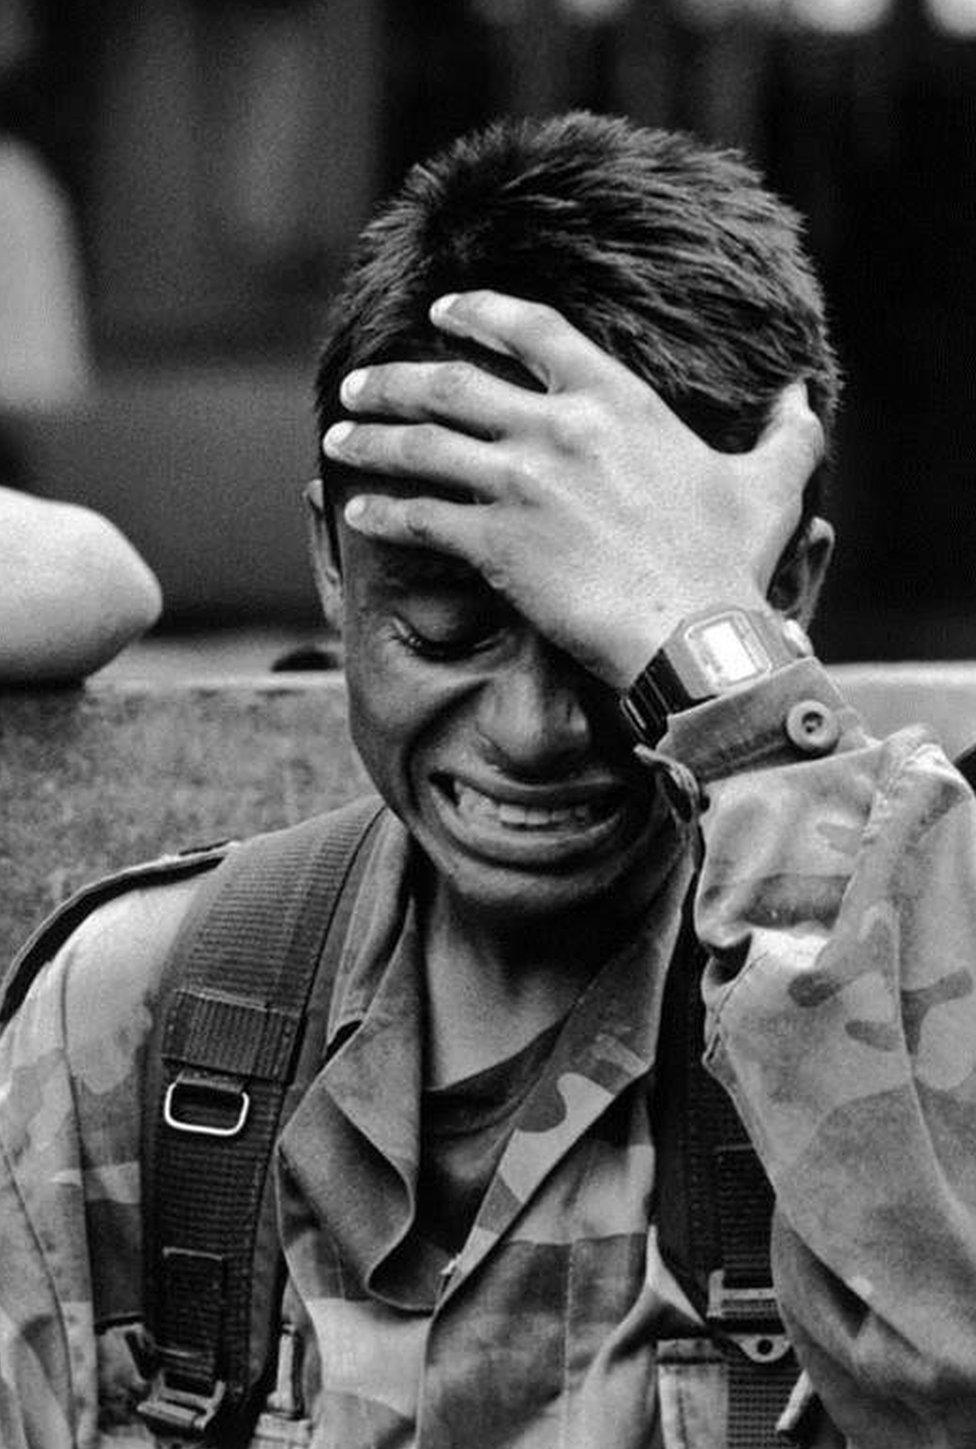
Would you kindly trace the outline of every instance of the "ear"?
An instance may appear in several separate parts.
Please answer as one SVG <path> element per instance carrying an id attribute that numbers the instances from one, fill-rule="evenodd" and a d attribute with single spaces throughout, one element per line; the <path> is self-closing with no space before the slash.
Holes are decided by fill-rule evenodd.
<path id="1" fill-rule="evenodd" d="M 834 530 L 826 520 L 814 515 L 807 523 L 793 545 L 784 554 L 776 568 L 768 592 L 768 601 L 775 609 L 807 627 L 813 615 L 833 552 L 834 544 Z"/>
<path id="2" fill-rule="evenodd" d="M 341 624 L 343 587 L 341 573 L 335 549 L 334 529 L 330 525 L 328 510 L 330 505 L 326 502 L 322 480 L 316 477 L 304 489 L 308 523 L 308 536 L 311 561 L 318 594 L 326 622 L 338 631 Z"/>

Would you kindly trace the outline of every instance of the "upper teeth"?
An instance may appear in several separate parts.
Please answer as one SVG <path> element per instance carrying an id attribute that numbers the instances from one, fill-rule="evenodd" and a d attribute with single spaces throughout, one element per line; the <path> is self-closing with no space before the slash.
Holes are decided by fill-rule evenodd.
<path id="1" fill-rule="evenodd" d="M 455 787 L 456 801 L 460 813 L 492 820 L 511 828 L 528 829 L 550 828 L 570 824 L 589 824 L 596 817 L 594 804 L 586 803 L 556 807 L 527 805 L 498 800 L 470 786 L 457 782 Z"/>

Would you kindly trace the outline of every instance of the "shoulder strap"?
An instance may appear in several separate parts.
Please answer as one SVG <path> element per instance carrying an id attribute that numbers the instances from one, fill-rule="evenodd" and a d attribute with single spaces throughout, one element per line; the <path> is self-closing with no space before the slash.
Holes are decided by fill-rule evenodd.
<path id="1" fill-rule="evenodd" d="M 269 1166 L 280 1126 L 321 1065 L 331 988 L 367 851 L 362 848 L 383 808 L 372 798 L 281 832 L 260 836 L 235 848 L 197 895 L 167 965 L 145 1075 L 143 1154 L 146 1320 L 156 1344 L 158 1373 L 140 1413 L 155 1431 L 228 1445 L 245 1441 L 267 1372 L 283 1281 Z"/>
<path id="2" fill-rule="evenodd" d="M 728 1095 L 703 1065 L 704 1017 L 700 980 L 708 956 L 693 934 L 691 893 L 687 899 L 682 930 L 666 983 L 653 1105 L 654 1129 L 658 1157 L 656 1220 L 661 1255 L 703 1318 L 711 1335 L 728 1350 L 728 1392 L 727 1449 L 774 1449 L 781 1441 L 774 1429 L 799 1372 L 782 1324 L 772 1285 L 769 1247 L 774 1193 Z"/>
<path id="3" fill-rule="evenodd" d="M 13 960 L 0 983 L 0 1029 L 5 1026 L 24 1000 L 35 977 L 89 915 L 102 906 L 131 890 L 175 882 L 211 869 L 222 861 L 231 847 L 227 842 L 169 855 L 118 871 L 81 888 L 53 911 L 30 936 Z"/>

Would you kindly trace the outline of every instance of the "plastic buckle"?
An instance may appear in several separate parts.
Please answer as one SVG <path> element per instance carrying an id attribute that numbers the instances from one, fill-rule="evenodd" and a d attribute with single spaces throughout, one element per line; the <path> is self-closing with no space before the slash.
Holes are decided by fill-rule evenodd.
<path id="1" fill-rule="evenodd" d="M 218 1379 L 210 1393 L 178 1387 L 167 1381 L 165 1370 L 160 1370 L 153 1379 L 149 1394 L 138 1406 L 137 1412 L 153 1431 L 186 1435 L 202 1439 L 212 1423 L 224 1399 L 226 1385 Z"/>
<path id="2" fill-rule="evenodd" d="M 181 1132 L 219 1138 L 232 1138 L 242 1131 L 250 1111 L 250 1096 L 239 1083 L 183 1070 L 166 1089 L 163 1107 L 163 1118 L 168 1127 Z M 208 1095 L 222 1105 L 236 1103 L 236 1119 L 227 1126 L 194 1119 L 186 1114 L 194 1099 L 206 1098 Z"/>
<path id="3" fill-rule="evenodd" d="M 731 1286 L 726 1283 L 724 1269 L 716 1269 L 709 1274 L 706 1321 L 723 1338 L 732 1342 L 755 1364 L 770 1364 L 780 1361 L 791 1349 L 789 1338 L 784 1331 L 774 1290 L 768 1285 Z"/>

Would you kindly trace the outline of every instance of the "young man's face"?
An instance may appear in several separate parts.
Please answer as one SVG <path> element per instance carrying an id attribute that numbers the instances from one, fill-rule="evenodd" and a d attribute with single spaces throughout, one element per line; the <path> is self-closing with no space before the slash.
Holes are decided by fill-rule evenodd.
<path id="1" fill-rule="evenodd" d="M 437 554 L 383 545 L 349 530 L 340 519 L 345 651 L 353 737 L 376 786 L 427 854 L 442 882 L 468 910 L 511 921 L 605 906 L 612 910 L 640 896 L 641 882 L 650 872 L 650 843 L 665 815 L 648 774 L 635 764 L 612 692 L 552 648 L 469 569 Z"/>

